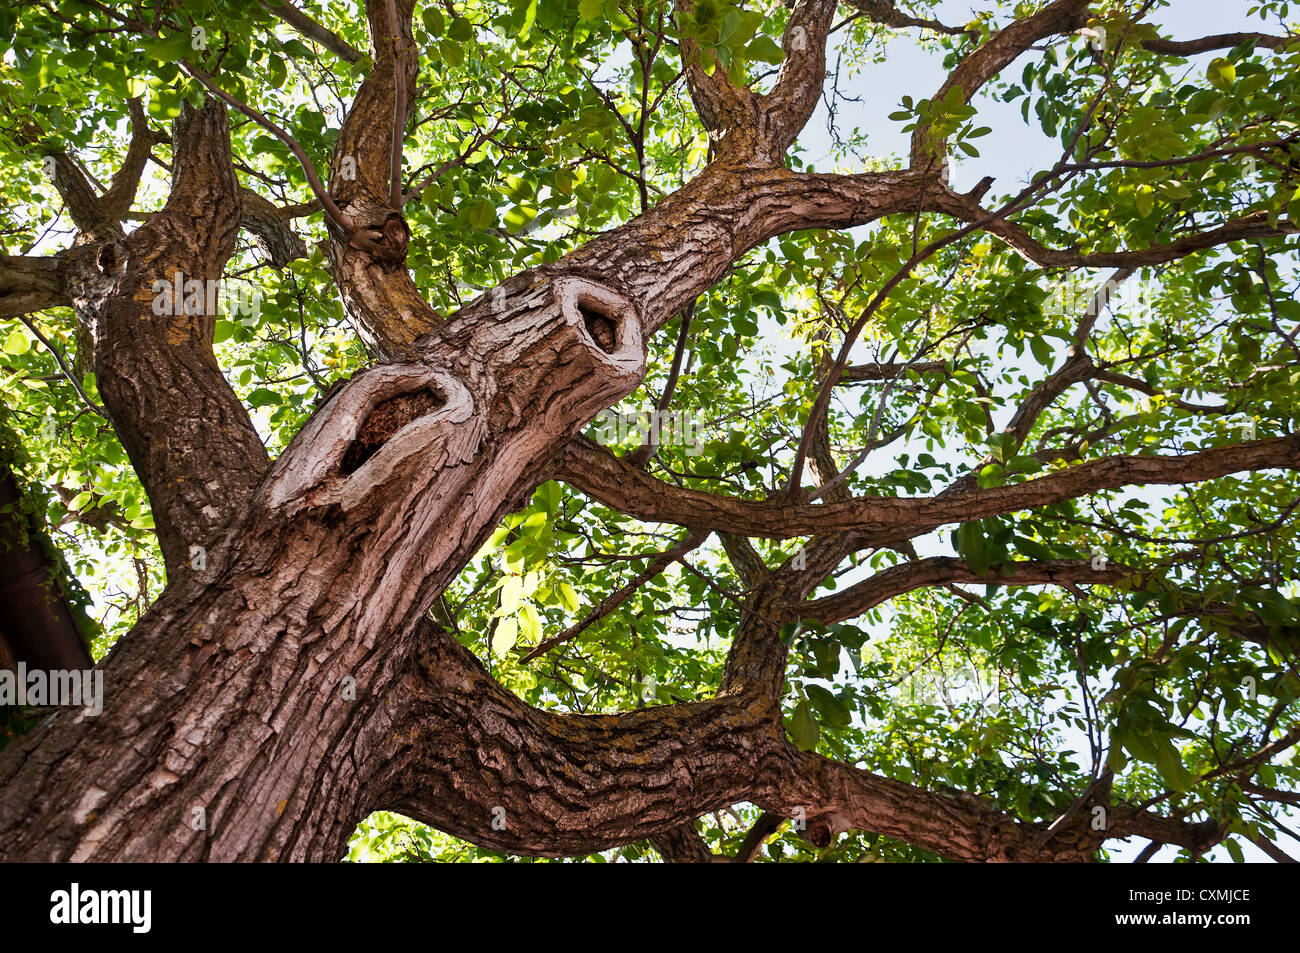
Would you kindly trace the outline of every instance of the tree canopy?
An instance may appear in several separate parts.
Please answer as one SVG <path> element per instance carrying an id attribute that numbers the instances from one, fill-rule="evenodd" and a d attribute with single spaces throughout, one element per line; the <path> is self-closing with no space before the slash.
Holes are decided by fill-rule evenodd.
<path id="1" fill-rule="evenodd" d="M 1067 860 L 1292 856 L 1300 773 L 1300 591 L 1297 587 L 1300 333 L 1300 46 L 1286 2 L 1243 3 L 1239 32 L 1191 36 L 1162 0 L 984 2 L 962 23 L 928 0 L 369 0 L 135 2 L 16 0 L 1 10 L 0 360 L 8 550 L 27 552 L 64 625 L 106 671 L 100 718 L 8 711 L 0 762 L 0 830 L 29 830 L 0 856 L 253 859 Z M 1048 162 L 974 176 L 987 144 L 1012 135 L 1039 142 Z M 72 751 L 115 767 L 63 793 L 57 761 Z M 934 89 L 892 64 L 920 54 L 944 67 Z M 877 145 L 886 127 L 908 136 L 903 154 Z"/>

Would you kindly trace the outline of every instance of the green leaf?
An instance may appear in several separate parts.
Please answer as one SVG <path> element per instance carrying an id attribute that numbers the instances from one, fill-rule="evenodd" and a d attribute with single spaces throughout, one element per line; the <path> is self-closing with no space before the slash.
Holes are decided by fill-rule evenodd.
<path id="1" fill-rule="evenodd" d="M 455 17 L 452 21 L 448 33 L 449 38 L 455 41 L 462 42 L 468 42 L 475 39 L 475 31 L 473 26 L 468 19 L 461 17 Z"/>
<path id="2" fill-rule="evenodd" d="M 536 18 L 537 12 L 537 0 L 526 0 L 526 6 L 524 10 L 523 22 L 516 35 L 519 39 L 524 40 L 528 38 L 531 28 Z"/>
<path id="3" fill-rule="evenodd" d="M 156 40 L 147 40 L 141 43 L 141 49 L 154 59 L 164 63 L 173 63 L 186 57 L 194 52 L 191 47 L 191 36 L 187 33 L 183 33 Z"/>
<path id="4" fill-rule="evenodd" d="M 267 60 L 266 82 L 270 88 L 277 89 L 281 87 L 287 77 L 287 68 L 283 58 L 275 54 L 271 54 Z"/>
<path id="5" fill-rule="evenodd" d="M 532 643 L 539 641 L 542 631 L 542 625 L 540 617 L 536 609 L 531 604 L 524 604 L 520 609 L 518 617 L 520 633 L 527 642 Z"/>
<path id="6" fill-rule="evenodd" d="M 496 224 L 497 218 L 497 212 L 495 204 L 487 199 L 481 199 L 470 207 L 469 216 L 469 224 L 476 229 L 486 229 Z"/>
<path id="7" fill-rule="evenodd" d="M 816 746 L 820 735 L 820 728 L 813 715 L 807 700 L 801 700 L 796 706 L 789 724 L 789 729 L 793 742 L 801 749 L 807 751 L 813 750 Z"/>
<path id="8" fill-rule="evenodd" d="M 849 707 L 839 698 L 822 686 L 808 683 L 805 687 L 809 700 L 824 723 L 836 728 L 847 728 L 851 724 L 852 716 Z"/>
<path id="9" fill-rule="evenodd" d="M 746 55 L 748 59 L 775 65 L 781 64 L 784 60 L 784 50 L 772 39 L 765 35 L 758 35 L 746 46 Z"/>
<path id="10" fill-rule="evenodd" d="M 492 637 L 492 651 L 498 655 L 503 655 L 515 645 L 518 639 L 518 624 L 514 618 L 501 619 Z"/>
<path id="11" fill-rule="evenodd" d="M 1120 774 L 1127 767 L 1128 761 L 1120 745 L 1116 744 L 1111 747 L 1107 760 L 1107 767 L 1116 774 Z"/>
<path id="12" fill-rule="evenodd" d="M 1215 58 L 1207 68 L 1207 77 L 1213 85 L 1225 92 L 1231 88 L 1236 78 L 1236 67 L 1225 58 Z"/>
<path id="13" fill-rule="evenodd" d="M 1150 215 L 1154 209 L 1154 191 L 1150 186 L 1144 185 L 1138 187 L 1135 193 L 1135 202 L 1137 210 L 1141 216 L 1146 217 Z"/>
<path id="14" fill-rule="evenodd" d="M 820 639 L 813 643 L 811 648 L 815 661 L 815 669 L 818 676 L 830 679 L 838 673 L 840 665 L 841 648 L 837 642 L 829 639 Z"/>
<path id="15" fill-rule="evenodd" d="M 445 27 L 445 22 L 442 14 L 435 6 L 427 5 L 421 10 L 421 19 L 426 30 L 432 37 L 440 37 Z"/>
<path id="16" fill-rule="evenodd" d="M 519 231 L 536 218 L 537 214 L 537 209 L 531 206 L 523 205 L 514 207 L 506 211 L 504 222 L 508 230 L 514 233 Z"/>
<path id="17" fill-rule="evenodd" d="M 595 20 L 600 16 L 604 8 L 605 0 L 580 0 L 578 7 L 579 17 L 584 20 Z"/>
<path id="18" fill-rule="evenodd" d="M 1014 455 L 1007 463 L 1007 469 L 1019 473 L 1033 473 L 1042 469 L 1042 464 L 1037 458 L 1029 455 Z"/>
<path id="19" fill-rule="evenodd" d="M 25 353 L 31 348 L 31 341 L 23 330 L 16 327 L 10 333 L 4 342 L 3 349 L 6 353 L 13 355 L 20 355 Z"/>
<path id="20" fill-rule="evenodd" d="M 248 396 L 247 401 L 253 408 L 258 408 L 280 404 L 282 401 L 281 395 L 274 391 L 267 388 L 255 388 Z"/>
<path id="21" fill-rule="evenodd" d="M 987 546 L 981 521 L 973 521 L 962 524 L 957 531 L 958 552 L 966 561 L 974 573 L 982 575 L 987 572 L 989 566 Z"/>
<path id="22" fill-rule="evenodd" d="M 1167 737 L 1157 737 L 1155 743 L 1155 764 L 1161 776 L 1174 791 L 1183 792 L 1190 790 L 1194 784 L 1194 779 L 1184 764 L 1176 746 Z"/>
<path id="23" fill-rule="evenodd" d="M 444 61 L 449 65 L 453 67 L 460 67 L 465 62 L 466 56 L 464 47 L 459 43 L 450 39 L 442 41 L 439 45 L 439 50 Z"/>
<path id="24" fill-rule="evenodd" d="M 741 23 L 741 16 L 739 11 L 735 9 L 731 9 L 725 14 L 719 33 L 719 42 L 725 44 L 735 34 Z"/>
<path id="25" fill-rule="evenodd" d="M 506 576 L 502 582 L 500 600 L 501 604 L 499 611 L 502 615 L 512 615 L 517 611 L 522 595 L 523 584 L 520 576 L 511 574 Z"/>
<path id="26" fill-rule="evenodd" d="M 1048 561 L 1054 558 L 1051 550 L 1036 541 L 1017 535 L 1012 539 L 1015 549 L 1030 559 L 1038 561 Z"/>

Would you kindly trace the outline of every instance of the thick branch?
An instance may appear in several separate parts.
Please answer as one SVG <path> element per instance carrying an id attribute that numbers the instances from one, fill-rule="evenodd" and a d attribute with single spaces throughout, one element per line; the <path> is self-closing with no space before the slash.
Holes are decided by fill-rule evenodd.
<path id="1" fill-rule="evenodd" d="M 67 259 L 62 256 L 36 257 L 0 253 L 0 318 L 13 318 L 48 308 L 69 305 L 71 301 L 66 286 Z"/>
<path id="2" fill-rule="evenodd" d="M 64 201 L 78 231 L 84 233 L 92 233 L 113 221 L 105 211 L 102 202 L 84 171 L 72 156 L 64 153 L 56 153 L 43 158 L 53 161 L 53 183 Z"/>
<path id="3" fill-rule="evenodd" d="M 1276 36 L 1253 32 L 1239 32 L 1212 35 L 1183 41 L 1154 37 L 1141 40 L 1139 45 L 1151 52 L 1185 57 L 1214 50 L 1232 48 L 1248 41 L 1253 42 L 1257 48 L 1280 49 L 1296 38 L 1289 36 Z"/>
<path id="4" fill-rule="evenodd" d="M 140 99 L 132 99 L 129 104 L 132 136 L 124 161 L 101 200 L 102 214 L 119 222 L 126 218 L 136 194 L 142 173 L 149 159 L 151 147 L 166 138 L 151 130 Z"/>
<path id="5" fill-rule="evenodd" d="M 686 38 L 682 43 L 682 54 L 688 91 L 697 114 L 717 146 L 730 137 L 729 146 L 743 139 L 746 143 L 740 147 L 752 149 L 758 123 L 757 99 L 748 89 L 734 85 L 727 73 L 709 54 L 710 63 L 705 62 L 705 53 L 694 39 Z M 690 13 L 694 5 L 688 0 L 677 3 L 678 9 Z"/>
<path id="6" fill-rule="evenodd" d="M 517 854 L 572 857 L 651 837 L 704 860 L 698 846 L 682 842 L 684 821 L 744 800 L 759 804 L 773 819 L 791 816 L 800 807 L 808 824 L 804 836 L 818 846 L 827 846 L 834 835 L 852 828 L 887 835 L 954 859 L 970 861 L 1081 860 L 1090 858 L 1106 837 L 1157 830 L 1165 842 L 1199 844 L 1205 835 L 1201 828 L 1117 807 L 1110 832 L 1091 832 L 1086 817 L 1039 846 L 1046 824 L 1022 824 L 968 795 L 924 790 L 793 749 L 783 738 L 768 706 L 743 695 L 598 717 L 557 713 L 531 708 L 499 687 L 472 656 L 449 638 L 439 638 L 423 650 L 410 701 L 387 732 L 375 807 L 395 810 L 478 844 Z"/>
<path id="7" fill-rule="evenodd" d="M 936 20 L 916 17 L 898 10 L 896 0 L 847 0 L 848 5 L 870 20 L 894 28 L 903 28 L 916 27 L 950 35 L 959 35 L 969 32 L 966 28 L 948 26 Z"/>
<path id="8" fill-rule="evenodd" d="M 1115 456 L 1089 462 L 1021 483 L 928 498 L 869 498 L 814 504 L 745 500 L 674 486 L 629 466 L 585 438 L 572 441 L 557 460 L 554 473 L 559 478 L 601 502 L 636 518 L 775 540 L 851 529 L 859 543 L 871 540 L 887 541 L 919 535 L 940 526 L 1042 506 L 1094 492 L 1132 485 L 1197 483 L 1245 470 L 1300 468 L 1300 437 L 1290 436 L 1208 449 L 1177 456 Z"/>
<path id="9" fill-rule="evenodd" d="M 399 96 L 400 89 L 416 89 L 418 57 L 403 55 L 400 64 L 392 49 L 396 41 L 406 51 L 415 47 L 412 23 L 413 0 L 369 0 L 366 5 L 375 65 L 362 84 L 341 129 L 331 163 L 330 190 L 356 227 L 361 240 L 344 241 L 331 235 L 330 257 L 347 311 L 370 347 L 392 359 L 406 352 L 417 337 L 438 325 L 442 319 L 425 301 L 404 265 L 410 233 L 401 214 L 401 196 L 390 194 L 395 185 L 400 194 L 400 179 L 392 179 L 395 128 L 405 128 L 414 108 L 414 97 Z"/>
<path id="10" fill-rule="evenodd" d="M 283 209 L 249 188 L 242 188 L 239 193 L 241 204 L 241 227 L 253 234 L 275 268 L 282 268 L 292 261 L 307 257 L 308 250 L 305 242 L 292 227 L 294 209 Z"/>
<path id="11" fill-rule="evenodd" d="M 932 557 L 888 568 L 846 589 L 799 607 L 799 615 L 803 618 L 830 624 L 854 618 L 902 593 L 928 586 L 961 583 L 1015 586 L 1046 584 L 1074 586 L 1100 584 L 1112 585 L 1135 574 L 1136 570 L 1120 566 L 1094 569 L 1088 560 L 1056 560 L 1041 562 L 1009 562 L 1001 567 L 1007 575 L 995 569 L 982 573 L 975 573 L 964 560 L 951 557 Z"/>
<path id="12" fill-rule="evenodd" d="M 711 863 L 727 859 L 712 853 L 696 829 L 694 823 L 691 822 L 656 835 L 650 839 L 652 845 L 656 848 L 666 861 L 673 863 Z"/>
<path id="13" fill-rule="evenodd" d="M 0 459 L 0 544 L 4 551 L 5 571 L 0 583 L 0 644 L 16 662 L 24 662 L 33 669 L 89 669 L 93 663 L 83 635 L 80 630 L 58 566 L 50 557 L 52 545 L 43 527 L 33 524 L 31 517 L 25 514 L 20 485 L 6 460 Z"/>
<path id="14" fill-rule="evenodd" d="M 933 208 L 968 222 L 983 222 L 982 229 L 1000 239 L 1030 262 L 1043 268 L 1062 268 L 1079 267 L 1132 269 L 1171 262 L 1196 252 L 1234 241 L 1296 233 L 1300 228 L 1286 219 L 1271 224 L 1267 212 L 1259 212 L 1232 219 L 1217 227 L 1180 234 L 1163 244 L 1141 249 L 1088 252 L 1081 252 L 1076 249 L 1052 249 L 1037 241 L 1022 227 L 1006 218 L 996 218 L 971 197 L 944 189 L 935 191 L 931 200 Z"/>
<path id="15" fill-rule="evenodd" d="M 846 366 L 841 376 L 841 382 L 848 383 L 884 381 L 896 379 L 910 370 L 919 373 L 946 373 L 947 365 L 942 361 L 906 363 L 901 362 L 870 363 Z"/>
<path id="16" fill-rule="evenodd" d="M 150 498 L 160 542 L 171 578 L 184 567 L 211 569 L 206 554 L 196 561 L 192 547 L 210 547 L 212 534 L 244 505 L 268 464 L 268 456 L 244 408 L 222 374 L 211 349 L 219 301 L 216 286 L 235 247 L 241 206 L 231 155 L 225 106 L 211 98 L 202 110 L 184 106 L 174 128 L 173 184 L 166 205 L 128 237 L 99 248 L 94 265 L 79 258 L 73 297 L 79 320 L 94 331 L 94 368 L 107 412 Z"/>
<path id="17" fill-rule="evenodd" d="M 769 156 L 782 156 L 799 134 L 817 106 L 822 91 L 826 69 L 826 46 L 837 4 L 832 0 L 800 0 L 791 15 L 783 41 L 785 56 L 772 91 L 759 100 L 766 126 L 763 135 Z"/>
<path id="18" fill-rule="evenodd" d="M 777 815 L 764 812 L 747 833 L 733 860 L 738 863 L 749 863 L 754 861 L 757 857 L 767 839 L 778 830 L 785 819 Z"/>

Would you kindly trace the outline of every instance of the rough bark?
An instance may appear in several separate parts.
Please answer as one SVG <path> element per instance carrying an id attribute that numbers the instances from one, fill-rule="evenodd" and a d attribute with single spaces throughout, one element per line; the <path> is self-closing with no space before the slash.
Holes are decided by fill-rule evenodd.
<path id="1" fill-rule="evenodd" d="M 94 368 L 108 414 L 152 502 L 160 545 L 170 577 L 207 564 L 206 550 L 213 534 L 241 508 L 270 461 L 245 409 L 229 386 L 212 352 L 217 295 L 213 292 L 234 249 L 242 206 L 230 156 L 228 120 L 223 105 L 210 101 L 203 110 L 183 109 L 172 135 L 177 148 L 171 193 L 165 206 L 127 237 L 109 209 L 92 196 L 78 200 L 84 228 L 70 265 L 70 301 L 93 343 Z"/>

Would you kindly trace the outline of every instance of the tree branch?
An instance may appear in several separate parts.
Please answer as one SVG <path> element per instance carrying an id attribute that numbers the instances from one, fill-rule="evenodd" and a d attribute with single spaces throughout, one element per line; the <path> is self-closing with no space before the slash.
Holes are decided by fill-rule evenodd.
<path id="1" fill-rule="evenodd" d="M 563 449 L 553 470 L 555 476 L 602 503 L 636 518 L 762 538 L 778 539 L 851 530 L 858 544 L 897 541 L 901 532 L 909 538 L 941 526 L 1048 505 L 1089 493 L 1132 485 L 1174 485 L 1204 481 L 1246 470 L 1300 468 L 1300 436 L 1291 436 L 1241 443 L 1174 456 L 1114 456 L 1084 463 L 1024 482 L 939 496 L 918 498 L 863 498 L 819 504 L 745 500 L 671 485 L 630 466 L 585 438 L 576 438 Z"/>
<path id="2" fill-rule="evenodd" d="M 581 621 L 555 636 L 542 641 L 522 658 L 520 662 L 529 662 L 557 646 L 572 640 L 593 624 L 610 614 L 648 581 L 659 575 L 670 565 L 702 544 L 710 534 L 691 532 L 675 546 L 653 559 L 648 567 L 628 583 L 606 597 L 597 608 Z"/>
<path id="3" fill-rule="evenodd" d="M 141 176 L 150 156 L 152 145 L 166 141 L 166 137 L 153 131 L 150 127 L 139 97 L 129 101 L 132 136 L 124 161 L 101 199 L 101 206 L 103 214 L 119 222 L 125 219 L 135 198 Z"/>
<path id="4" fill-rule="evenodd" d="M 786 819 L 774 814 L 764 812 L 747 833 L 745 838 L 733 859 L 737 863 L 752 863 L 757 857 L 767 839 L 779 829 Z"/>
<path id="5" fill-rule="evenodd" d="M 991 36 L 987 41 L 971 53 L 950 73 L 930 100 L 935 103 L 945 102 L 949 91 L 959 89 L 962 103 L 968 103 L 982 86 L 1017 58 L 1035 42 L 1048 36 L 1069 32 L 1086 25 L 1088 18 L 1088 0 L 1054 0 L 1039 12 L 1014 22 Z M 923 123 L 912 133 L 910 163 L 913 169 L 941 168 L 945 164 L 946 141 L 931 137 L 932 127 Z"/>
<path id="6" fill-rule="evenodd" d="M 67 258 L 61 255 L 44 257 L 34 256 L 10 255 L 0 252 L 0 318 L 13 318 L 49 308 L 70 305 L 71 301 L 67 288 Z"/>
<path id="7" fill-rule="evenodd" d="M 1181 41 L 1156 37 L 1145 38 L 1140 41 L 1141 47 L 1151 52 L 1186 57 L 1214 50 L 1235 47 L 1248 41 L 1253 42 L 1256 47 L 1278 50 L 1294 40 L 1294 36 L 1276 36 L 1253 32 L 1238 32 L 1212 35 L 1194 39 Z"/>
<path id="8" fill-rule="evenodd" d="M 981 229 L 998 238 L 1033 264 L 1043 268 L 1065 268 L 1076 267 L 1132 269 L 1175 261 L 1195 252 L 1215 247 L 1232 241 L 1297 233 L 1300 228 L 1286 219 L 1271 225 L 1266 212 L 1259 212 L 1232 219 L 1217 227 L 1178 235 L 1166 243 L 1143 249 L 1097 252 L 1081 252 L 1075 249 L 1051 249 L 1037 241 L 1022 227 L 1006 218 L 998 218 L 969 197 L 944 189 L 935 194 L 932 207 L 969 222 L 982 221 Z"/>
<path id="9" fill-rule="evenodd" d="M 847 4 L 871 21 L 895 28 L 916 27 L 950 35 L 961 35 L 974 32 L 962 27 L 950 27 L 936 20 L 914 17 L 897 9 L 896 0 L 846 0 Z"/>
<path id="10" fill-rule="evenodd" d="M 611 715 L 589 716 L 554 713 L 530 707 L 500 687 L 471 655 L 450 637 L 425 634 L 416 679 L 406 684 L 408 699 L 383 733 L 387 745 L 375 758 L 384 766 L 373 790 L 375 808 L 394 810 L 480 845 L 516 854 L 572 857 L 667 834 L 666 842 L 703 861 L 701 850 L 684 836 L 681 817 L 695 817 L 747 799 L 770 815 L 765 827 L 803 807 L 807 825 L 804 836 L 816 846 L 826 846 L 840 831 L 859 829 L 889 836 L 958 861 L 1088 860 L 1105 839 L 1146 831 L 1168 842 L 1200 847 L 1207 840 L 1206 827 L 1174 821 L 1124 806 L 1111 807 L 1112 824 L 1105 833 L 1090 831 L 1087 814 L 1039 847 L 1046 823 L 1021 823 L 966 794 L 924 790 L 792 748 L 784 737 L 768 703 L 741 695 Z M 760 837 L 751 833 L 741 854 L 751 853 Z"/>
<path id="11" fill-rule="evenodd" d="M 785 55 L 772 90 L 758 101 L 766 119 L 765 142 L 768 156 L 778 157 L 784 154 L 795 140 L 813 113 L 821 95 L 826 73 L 826 46 L 837 5 L 833 0 L 800 0 L 791 14 L 783 41 Z"/>
<path id="12" fill-rule="evenodd" d="M 295 214 L 295 208 L 281 208 L 251 189 L 241 188 L 239 194 L 241 205 L 240 226 L 253 234 L 275 268 L 283 268 L 292 261 L 307 257 L 308 250 L 305 242 L 292 227 L 291 222 Z"/>
<path id="13" fill-rule="evenodd" d="M 660 853 L 666 861 L 673 863 L 711 863 L 727 859 L 711 853 L 696 829 L 693 821 L 651 837 L 650 842 Z"/>
<path id="14" fill-rule="evenodd" d="M 854 618 L 901 594 L 918 588 L 956 583 L 1016 586 L 1047 584 L 1072 586 L 1100 584 L 1113 585 L 1140 572 L 1132 568 L 1110 565 L 1103 569 L 1093 569 L 1089 560 L 1055 560 L 1038 562 L 1016 561 L 1004 563 L 1000 568 L 1009 572 L 1005 575 L 996 569 L 981 573 L 975 573 L 963 559 L 950 557 L 931 557 L 887 568 L 844 590 L 798 607 L 800 617 L 828 625 Z"/>
<path id="15" fill-rule="evenodd" d="M 277 3 L 261 0 L 261 7 L 291 26 L 302 35 L 320 44 L 346 62 L 354 63 L 362 59 L 365 54 L 348 43 L 335 33 L 310 17 L 287 0 L 281 0 Z"/>

